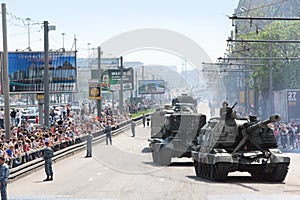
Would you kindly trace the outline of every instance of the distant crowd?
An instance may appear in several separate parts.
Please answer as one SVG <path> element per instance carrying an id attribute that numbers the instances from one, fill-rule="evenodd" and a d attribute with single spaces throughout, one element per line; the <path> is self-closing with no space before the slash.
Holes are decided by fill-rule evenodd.
<path id="1" fill-rule="evenodd" d="M 274 134 L 278 145 L 279 145 L 279 148 L 286 149 L 299 149 L 300 129 L 300 125 L 293 121 L 294 122 L 289 123 L 283 122 L 272 125 L 272 129 L 274 130 Z"/>
<path id="2" fill-rule="evenodd" d="M 71 111 L 71 105 L 67 105 L 59 108 L 55 107 L 51 108 L 50 113 L 50 122 L 49 127 L 45 127 L 38 125 L 38 118 L 35 124 L 18 117 L 17 113 L 22 112 L 19 110 L 11 110 L 17 114 L 15 116 L 10 113 L 11 123 L 10 141 L 6 141 L 5 136 L 4 124 L 0 124 L 0 154 L 4 156 L 7 162 L 11 168 L 16 166 L 42 156 L 40 151 L 44 148 L 45 142 L 49 142 L 54 150 L 58 150 L 67 146 L 77 143 L 81 137 L 91 132 L 103 130 L 108 123 L 111 122 L 113 129 L 118 128 L 118 124 L 123 121 L 131 119 L 129 114 L 122 115 L 119 113 L 113 113 L 109 107 L 105 107 L 100 117 L 97 117 L 94 112 L 89 111 L 96 111 L 86 106 L 82 105 L 79 112 Z M 0 113 L 0 117 L 4 118 L 5 114 L 1 108 Z"/>

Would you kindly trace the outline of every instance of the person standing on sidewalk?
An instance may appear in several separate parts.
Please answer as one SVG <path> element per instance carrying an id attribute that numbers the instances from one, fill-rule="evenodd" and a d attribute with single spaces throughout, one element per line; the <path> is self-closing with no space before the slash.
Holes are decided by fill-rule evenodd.
<path id="1" fill-rule="evenodd" d="M 9 168 L 7 164 L 5 163 L 5 159 L 1 154 L 0 159 L 0 180 L 1 196 L 1 200 L 5 200 L 9 199 L 7 197 L 7 184 L 9 173 Z"/>
<path id="2" fill-rule="evenodd" d="M 145 114 L 143 114 L 142 119 L 143 126 L 145 129 L 146 122 L 146 118 Z"/>
<path id="3" fill-rule="evenodd" d="M 136 124 L 132 118 L 131 120 L 131 128 L 132 136 L 130 137 L 135 137 L 135 128 Z"/>
<path id="4" fill-rule="evenodd" d="M 45 163 L 45 172 L 47 176 L 47 178 L 42 181 L 51 181 L 53 180 L 53 176 L 52 163 L 53 151 L 50 146 L 50 143 L 49 142 L 45 142 L 46 147 L 45 148 L 43 151 L 43 156 Z"/>
<path id="5" fill-rule="evenodd" d="M 88 133 L 86 141 L 87 141 L 87 153 L 85 157 L 87 158 L 88 157 L 92 157 L 92 148 L 93 134 L 92 136 L 91 131 L 88 132 L 90 133 Z"/>
<path id="6" fill-rule="evenodd" d="M 108 145 L 108 141 L 109 141 L 111 146 L 112 144 L 112 129 L 110 120 L 107 124 L 106 128 L 105 126 L 104 132 L 106 135 L 106 145 Z"/>

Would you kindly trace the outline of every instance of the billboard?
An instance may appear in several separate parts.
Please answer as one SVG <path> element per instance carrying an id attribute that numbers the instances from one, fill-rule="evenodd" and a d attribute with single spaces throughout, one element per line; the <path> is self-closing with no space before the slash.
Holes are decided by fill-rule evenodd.
<path id="1" fill-rule="evenodd" d="M 108 70 L 104 70 L 101 77 L 102 87 L 102 91 L 115 91 L 120 90 L 121 84 L 120 85 L 121 79 L 121 70 L 119 69 L 106 69 Z M 133 90 L 134 84 L 134 77 L 133 79 L 134 72 L 132 68 L 128 68 L 123 70 L 123 78 L 122 76 L 123 84 L 123 89 L 126 90 Z"/>
<path id="2" fill-rule="evenodd" d="M 139 94 L 164 94 L 165 92 L 165 85 L 164 80 L 139 80 L 138 82 Z"/>
<path id="3" fill-rule="evenodd" d="M 43 93 L 44 87 L 44 52 L 8 52 L 8 66 L 9 82 L 10 92 L 15 93 Z M 76 88 L 77 77 L 76 56 L 76 52 L 49 52 L 49 92 L 75 92 L 77 87 Z"/>

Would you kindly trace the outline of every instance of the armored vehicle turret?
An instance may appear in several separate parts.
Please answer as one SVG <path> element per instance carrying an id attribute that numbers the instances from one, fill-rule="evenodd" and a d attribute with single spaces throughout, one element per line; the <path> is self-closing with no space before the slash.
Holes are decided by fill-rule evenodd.
<path id="1" fill-rule="evenodd" d="M 206 122 L 206 116 L 196 112 L 194 104 L 182 103 L 178 103 L 174 106 L 166 106 L 163 108 L 158 109 L 152 114 L 151 119 L 151 137 L 148 141 L 150 142 L 149 146 L 151 147 L 152 151 L 153 162 L 158 163 L 162 165 L 170 165 L 172 157 L 191 157 L 192 144 L 196 141 L 198 135 L 199 135 L 201 128 Z"/>
<path id="2" fill-rule="evenodd" d="M 244 172 L 249 172 L 254 179 L 258 180 L 263 180 L 277 182 L 283 182 L 288 172 L 288 167 L 290 162 L 290 158 L 285 156 L 277 149 L 277 144 L 272 129 L 267 125 L 272 122 L 277 122 L 281 119 L 279 115 L 272 115 L 269 119 L 262 121 L 257 120 L 257 116 L 249 116 L 249 118 L 237 118 L 235 112 L 233 112 L 234 105 L 232 108 L 227 107 L 226 114 L 221 118 L 213 118 L 208 121 L 201 130 L 198 138 L 196 147 L 192 154 L 195 170 L 197 176 L 213 180 L 225 180 L 229 172 L 240 171 Z"/>

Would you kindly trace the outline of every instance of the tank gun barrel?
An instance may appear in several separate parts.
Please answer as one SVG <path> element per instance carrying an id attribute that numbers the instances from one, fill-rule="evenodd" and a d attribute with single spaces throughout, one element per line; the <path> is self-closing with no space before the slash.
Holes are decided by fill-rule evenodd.
<path id="1" fill-rule="evenodd" d="M 254 124 L 247 128 L 247 132 L 250 133 L 257 130 L 257 129 L 261 128 L 266 125 L 273 122 L 277 122 L 280 121 L 281 118 L 280 115 L 275 114 L 275 115 L 270 116 L 270 118 L 266 120 L 262 121 L 260 121 Z"/>

